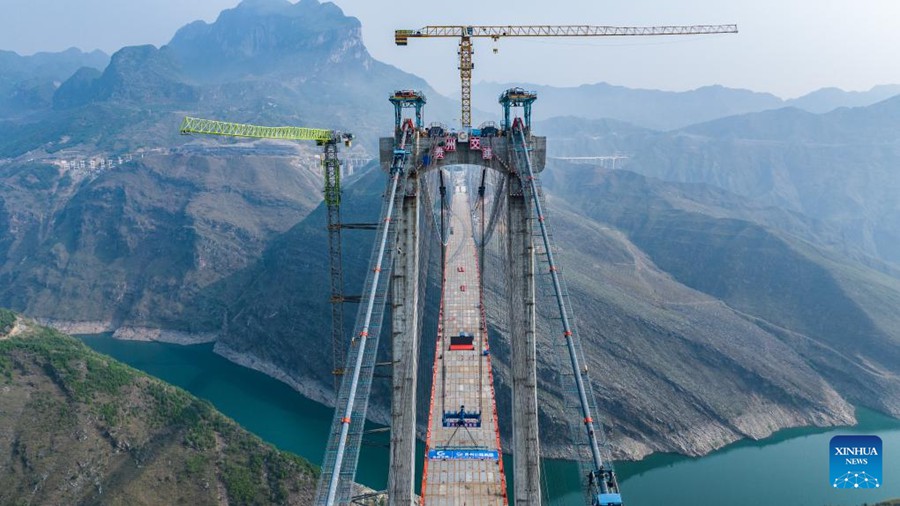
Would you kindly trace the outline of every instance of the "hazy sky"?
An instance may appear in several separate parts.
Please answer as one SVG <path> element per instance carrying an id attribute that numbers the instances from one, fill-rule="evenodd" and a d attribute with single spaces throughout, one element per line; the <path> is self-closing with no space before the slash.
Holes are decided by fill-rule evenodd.
<path id="1" fill-rule="evenodd" d="M 634 87 L 682 90 L 715 84 L 772 92 L 783 97 L 793 97 L 821 87 L 835 86 L 850 90 L 864 90 L 878 84 L 900 83 L 900 0 L 525 0 L 503 1 L 469 0 L 400 2 L 368 0 L 334 0 L 345 12 L 362 20 L 365 43 L 376 58 L 422 76 L 442 93 L 456 92 L 458 85 L 455 42 L 449 39 L 412 40 L 407 48 L 393 46 L 394 28 L 417 28 L 430 24 L 597 24 L 624 25 L 737 23 L 741 33 L 736 35 L 628 38 L 500 39 L 498 55 L 493 55 L 490 40 L 476 43 L 475 80 L 523 82 L 557 85 L 576 85 L 603 81 Z M 239 0 L 0 0 L 0 48 L 26 54 L 76 47 L 112 52 L 125 45 L 166 43 L 180 26 L 197 19 L 213 21 L 221 10 L 235 6 Z"/>

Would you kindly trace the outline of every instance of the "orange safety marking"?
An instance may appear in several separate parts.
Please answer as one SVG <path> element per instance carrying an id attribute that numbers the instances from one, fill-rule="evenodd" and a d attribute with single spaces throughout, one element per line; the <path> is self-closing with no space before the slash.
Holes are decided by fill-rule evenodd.
<path id="1" fill-rule="evenodd" d="M 487 357 L 487 369 L 491 393 L 496 444 L 497 449 L 499 456 L 499 470 L 501 481 L 501 488 L 504 505 L 508 505 L 507 487 L 503 462 L 503 455 L 501 446 L 499 422 L 497 414 L 496 397 L 492 367 L 492 358 L 490 354 Z M 488 344 L 488 333 L 487 328 L 486 315 L 484 307 L 483 296 L 479 300 L 481 312 L 481 318 L 483 341 Z M 475 258 L 476 274 L 480 274 L 480 267 L 476 253 Z M 483 294 L 483 285 L 481 289 Z"/>
<path id="2" fill-rule="evenodd" d="M 432 425 L 432 419 L 434 408 L 434 388 L 432 388 L 430 399 L 428 428 L 426 434 L 425 454 L 422 478 L 420 500 L 420 504 L 425 504 L 425 500 L 428 481 L 428 464 L 429 466 L 428 452 L 431 447 Z M 436 350 L 433 368 L 432 386 L 437 383 L 437 376 L 439 364 L 439 358 L 442 354 L 441 345 L 443 334 L 443 318 L 444 296 L 443 289 L 439 307 L 438 323 L 439 321 L 436 343 Z M 446 264 L 442 266 L 443 278 L 446 279 Z"/>

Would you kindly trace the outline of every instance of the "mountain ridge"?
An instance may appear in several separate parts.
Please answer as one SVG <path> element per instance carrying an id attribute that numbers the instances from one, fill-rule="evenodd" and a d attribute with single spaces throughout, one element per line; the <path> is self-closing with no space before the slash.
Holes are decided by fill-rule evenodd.
<path id="1" fill-rule="evenodd" d="M 102 69 L 108 64 L 109 56 L 98 50 L 87 53 L 75 48 L 59 52 L 41 52 L 26 56 L 10 51 L 0 50 L 0 118 L 25 115 L 49 108 L 52 104 L 52 97 L 60 83 L 66 80 L 82 68 Z"/>
<path id="2" fill-rule="evenodd" d="M 900 258 L 900 205 L 894 197 L 900 189 L 900 177 L 893 168 L 900 160 L 900 97 L 894 97 L 866 107 L 841 108 L 825 114 L 814 114 L 790 107 L 718 119 L 667 132 L 655 132 L 627 125 L 591 120 L 577 121 L 578 128 L 567 128 L 565 119 L 544 123 L 554 157 L 623 154 L 628 158 L 618 163 L 622 168 L 668 181 L 687 183 L 705 183 L 754 200 L 761 205 L 780 207 L 838 227 L 843 242 L 860 248 L 871 256 L 896 265 Z"/>
<path id="3" fill-rule="evenodd" d="M 0 133 L 4 133 L 0 156 L 15 158 L 28 154 L 55 153 L 68 147 L 56 143 L 59 137 L 55 132 L 83 130 L 78 141 L 103 151 L 177 146 L 184 143 L 173 126 L 187 113 L 239 122 L 330 127 L 355 133 L 362 147 L 375 151 L 379 133 L 390 127 L 388 95 L 393 89 L 418 88 L 428 94 L 430 111 L 454 111 L 454 103 L 433 91 L 422 79 L 373 59 L 362 43 L 359 20 L 344 15 L 335 4 L 306 0 L 294 4 L 272 0 L 249 2 L 223 12 L 215 23 L 193 23 L 178 31 L 170 43 L 158 48 L 151 45 L 125 47 L 115 53 L 101 75 L 83 70 L 61 84 L 54 96 L 55 114 L 26 121 L 0 121 Z M 374 119 L 369 111 L 381 103 L 385 114 Z"/>
<path id="4" fill-rule="evenodd" d="M 842 107 L 868 106 L 900 94 L 900 85 L 878 85 L 865 92 L 846 91 L 835 88 L 823 88 L 797 98 L 785 100 L 770 93 L 716 85 L 710 85 L 684 91 L 670 91 L 627 87 L 603 82 L 569 87 L 528 84 L 515 84 L 487 82 L 476 85 L 473 89 L 473 103 L 482 108 L 496 104 L 498 95 L 505 89 L 516 86 L 537 92 L 540 107 L 535 108 L 536 119 L 550 118 L 543 114 L 543 110 L 553 110 L 556 116 L 576 116 L 588 119 L 616 119 L 654 130 L 670 131 L 721 118 L 790 107 L 814 113 L 826 113 Z"/>

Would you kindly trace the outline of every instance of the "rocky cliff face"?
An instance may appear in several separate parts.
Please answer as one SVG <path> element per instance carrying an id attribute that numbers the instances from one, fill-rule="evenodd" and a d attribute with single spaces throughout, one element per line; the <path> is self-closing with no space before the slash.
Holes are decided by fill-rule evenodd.
<path id="1" fill-rule="evenodd" d="M 209 326 L 184 313 L 204 287 L 250 264 L 263 250 L 270 239 L 310 212 L 320 197 L 318 167 L 299 152 L 297 157 L 267 157 L 237 158 L 189 154 L 144 157 L 110 171 L 94 181 L 75 182 L 59 174 L 58 167 L 46 167 L 49 186 L 42 191 L 26 185 L 6 190 L 4 199 L 12 213 L 7 244 L 2 253 L 7 265 L 0 277 L 4 278 L 3 301 L 36 317 L 54 320 L 106 322 L 113 330 L 123 325 L 164 327 L 172 330 L 209 331 Z M 28 167 L 9 168 L 7 181 L 14 182 L 28 172 Z M 213 321 L 217 330 L 221 319 Z"/>
<path id="2" fill-rule="evenodd" d="M 380 64 L 371 58 L 361 40 L 361 24 L 356 18 L 344 16 L 340 9 L 332 3 L 321 4 L 315 0 L 304 0 L 294 4 L 287 1 L 264 1 L 244 1 L 236 7 L 222 12 L 215 23 L 195 22 L 179 30 L 167 46 L 176 56 L 189 77 L 201 82 L 222 82 L 253 76 L 273 74 L 292 80 L 308 80 L 317 74 L 331 72 L 336 66 L 354 70 L 367 69 Z"/>

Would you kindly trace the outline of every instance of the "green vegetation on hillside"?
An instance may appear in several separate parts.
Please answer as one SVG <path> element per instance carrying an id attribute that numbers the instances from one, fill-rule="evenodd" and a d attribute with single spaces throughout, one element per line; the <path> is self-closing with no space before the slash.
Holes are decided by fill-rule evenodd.
<path id="1" fill-rule="evenodd" d="M 209 403 L 93 351 L 77 340 L 47 328 L 29 325 L 24 332 L 0 340 L 0 436 L 12 451 L 0 456 L 0 504 L 72 504 L 97 501 L 114 504 L 216 504 L 226 500 L 231 504 L 307 504 L 312 501 L 318 470 L 300 457 L 275 450 L 216 411 Z M 11 313 L 0 310 L 0 321 L 6 321 Z"/>
<path id="2" fill-rule="evenodd" d="M 0 335 L 4 335 L 8 333 L 13 327 L 16 321 L 16 314 L 13 312 L 6 309 L 0 308 Z"/>

